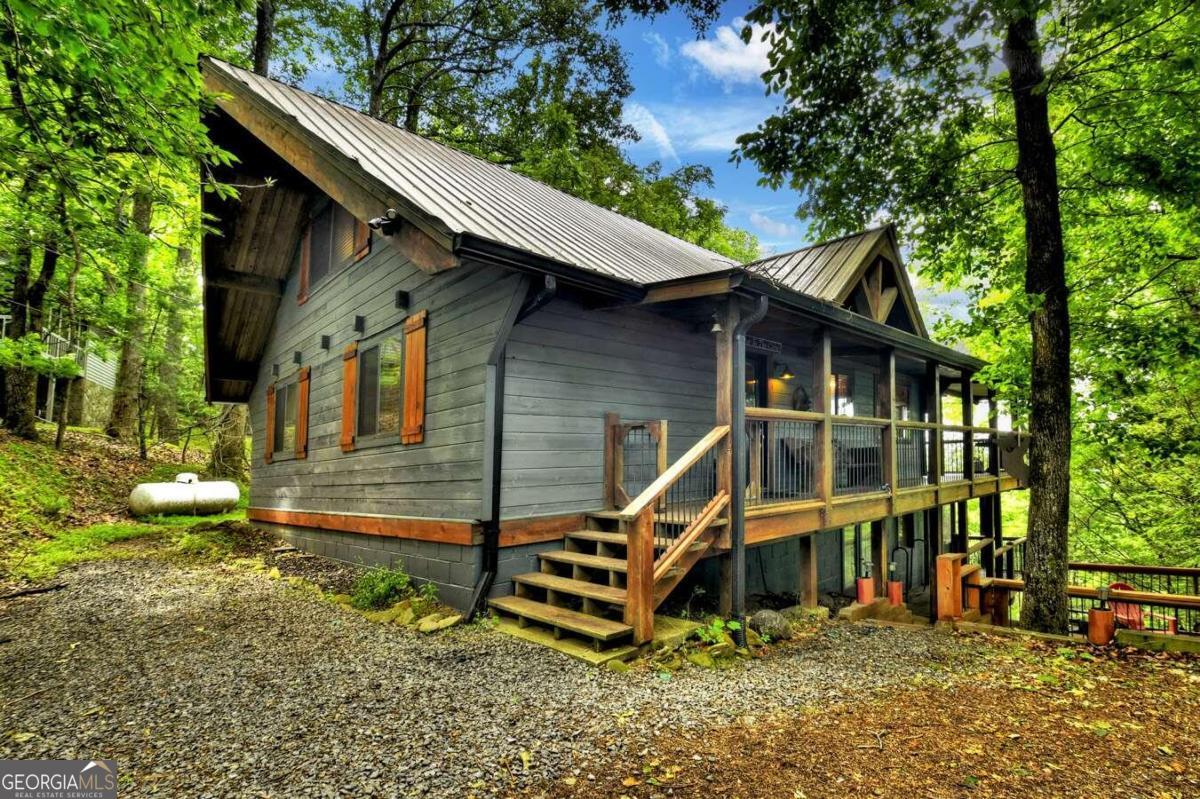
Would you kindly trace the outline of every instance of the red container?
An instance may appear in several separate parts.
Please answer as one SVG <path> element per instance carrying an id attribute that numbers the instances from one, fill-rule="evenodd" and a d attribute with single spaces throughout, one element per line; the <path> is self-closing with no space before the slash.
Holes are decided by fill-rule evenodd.
<path id="1" fill-rule="evenodd" d="M 874 582 L 873 578 L 867 577 L 857 578 L 857 602 L 860 604 L 870 604 L 875 600 L 874 591 Z"/>
<path id="2" fill-rule="evenodd" d="M 1102 610 L 1093 608 L 1089 610 L 1088 623 L 1088 641 L 1097 646 L 1107 646 L 1113 639 L 1115 634 L 1116 616 L 1113 610 Z"/>
<path id="3" fill-rule="evenodd" d="M 897 607 L 903 605 L 903 583 L 899 581 L 889 581 L 887 585 L 887 591 L 889 604 Z"/>

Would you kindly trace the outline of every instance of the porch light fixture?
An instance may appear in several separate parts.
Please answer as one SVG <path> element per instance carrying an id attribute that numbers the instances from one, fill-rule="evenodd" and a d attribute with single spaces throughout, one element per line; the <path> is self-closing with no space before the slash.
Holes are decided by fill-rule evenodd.
<path id="1" fill-rule="evenodd" d="M 321 349 L 325 350 L 329 350 L 331 346 L 331 336 L 327 335 L 322 335 L 320 340 L 321 344 Z"/>
<path id="2" fill-rule="evenodd" d="M 793 379 L 796 376 L 791 372 L 789 364 L 785 362 L 777 363 L 774 370 L 774 377 L 778 379 L 787 380 Z"/>
<path id="3" fill-rule="evenodd" d="M 358 333 L 365 333 L 366 321 L 364 316 L 356 315 L 354 318 L 354 331 Z"/>
<path id="4" fill-rule="evenodd" d="M 709 332 L 715 334 L 723 333 L 723 328 L 720 322 L 720 318 L 715 310 L 712 315 L 713 322 Z"/>
<path id="5" fill-rule="evenodd" d="M 293 363 L 299 366 L 302 362 L 302 351 L 294 351 L 293 356 Z"/>

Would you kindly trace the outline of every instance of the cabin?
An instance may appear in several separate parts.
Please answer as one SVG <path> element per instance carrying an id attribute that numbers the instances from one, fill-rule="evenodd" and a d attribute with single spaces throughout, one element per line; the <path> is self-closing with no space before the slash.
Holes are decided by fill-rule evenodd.
<path id="1" fill-rule="evenodd" d="M 249 517 L 310 552 L 371 566 L 401 566 L 417 580 L 435 583 L 442 600 L 470 612 L 489 607 L 502 616 L 604 649 L 645 643 L 654 637 L 655 611 L 703 595 L 726 615 L 741 615 L 758 594 L 792 594 L 804 605 L 855 591 L 861 579 L 874 596 L 886 596 L 889 581 L 912 593 L 936 591 L 939 555 L 973 552 L 975 577 L 1011 577 L 1016 545 L 1000 531 L 1000 496 L 1025 485 L 1024 438 L 999 429 L 996 399 L 974 379 L 984 362 L 930 340 L 890 225 L 744 265 L 469 155 L 370 118 L 344 106 L 213 59 L 204 59 L 203 78 L 218 98 L 205 120 L 213 141 L 236 157 L 215 175 L 237 191 L 203 195 L 213 228 L 203 240 L 206 388 L 211 402 L 248 404 L 254 432 Z"/>

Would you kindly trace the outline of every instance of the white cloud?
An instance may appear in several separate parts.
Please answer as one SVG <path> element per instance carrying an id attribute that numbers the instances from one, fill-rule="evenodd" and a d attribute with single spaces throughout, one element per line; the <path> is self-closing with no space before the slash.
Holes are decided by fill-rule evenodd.
<path id="1" fill-rule="evenodd" d="M 625 105 L 623 113 L 623 121 L 635 128 L 645 141 L 655 146 L 661 158 L 678 163 L 679 159 L 670 136 L 664 127 L 649 109 L 637 102 L 631 102 Z"/>
<path id="2" fill-rule="evenodd" d="M 685 43 L 680 48 L 680 54 L 695 62 L 711 76 L 727 85 L 741 83 L 759 83 L 763 72 L 768 69 L 770 45 L 763 38 L 773 30 L 773 26 L 753 25 L 751 40 L 748 44 L 742 41 L 740 33 L 746 24 L 744 19 L 738 18 L 730 25 L 720 26 L 715 33 L 715 39 L 704 39 Z"/>
<path id="3" fill-rule="evenodd" d="M 749 221 L 756 229 L 774 238 L 788 238 L 798 235 L 798 230 L 797 226 L 784 222 L 776 220 L 759 211 L 755 210 L 749 213 Z"/>
<path id="4" fill-rule="evenodd" d="M 651 31 L 643 35 L 643 41 L 650 45 L 653 51 L 655 62 L 661 67 L 665 67 L 669 64 L 671 56 L 671 49 L 669 44 L 660 34 Z"/>
<path id="5" fill-rule="evenodd" d="M 766 98 L 746 99 L 713 98 L 714 102 L 701 104 L 659 103 L 639 106 L 650 114 L 671 140 L 674 150 L 683 153 L 730 153 L 736 146 L 736 137 L 755 129 L 773 110 L 773 103 Z M 627 110 L 636 103 L 631 103 L 627 105 L 626 121 L 639 129 L 643 134 L 643 143 L 631 145 L 631 149 L 656 145 Z"/>

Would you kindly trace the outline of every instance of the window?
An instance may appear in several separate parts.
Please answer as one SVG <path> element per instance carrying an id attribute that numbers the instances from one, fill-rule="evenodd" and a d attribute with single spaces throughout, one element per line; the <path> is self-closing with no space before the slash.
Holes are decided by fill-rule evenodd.
<path id="1" fill-rule="evenodd" d="M 390 335 L 359 350 L 358 383 L 357 438 L 379 435 L 399 436 L 401 427 L 402 406 L 403 352 L 404 343 L 401 335 Z"/>
<path id="2" fill-rule="evenodd" d="M 345 209 L 336 203 L 330 202 L 312 218 L 305 235 L 300 297 L 301 301 L 307 298 L 308 291 L 368 254 L 370 249 L 370 230 L 365 224 L 358 221 Z"/>
<path id="3" fill-rule="evenodd" d="M 274 421 L 273 452 L 277 455 L 294 453 L 296 440 L 297 404 L 298 397 L 297 384 L 293 382 L 285 385 L 276 386 L 275 397 L 276 409 Z"/>
<path id="4" fill-rule="evenodd" d="M 834 411 L 835 415 L 854 416 L 853 383 L 851 375 L 845 374 L 834 374 L 835 386 L 835 396 Z"/>

